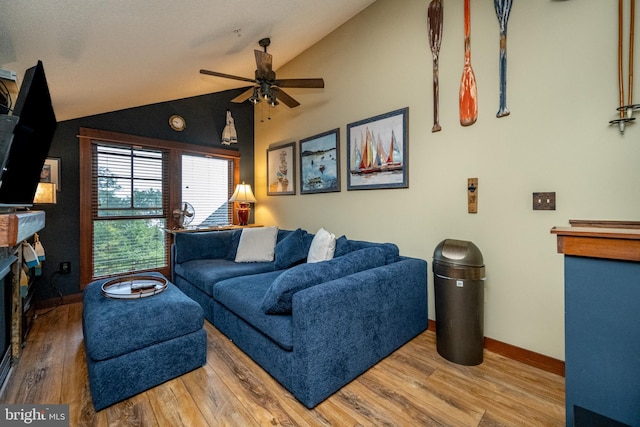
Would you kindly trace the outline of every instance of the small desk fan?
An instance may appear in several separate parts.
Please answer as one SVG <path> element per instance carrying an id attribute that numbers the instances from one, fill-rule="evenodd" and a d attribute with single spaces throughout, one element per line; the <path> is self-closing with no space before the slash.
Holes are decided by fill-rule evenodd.
<path id="1" fill-rule="evenodd" d="M 180 209 L 174 209 L 173 214 L 178 224 L 178 228 L 184 228 L 188 226 L 193 220 L 195 215 L 195 210 L 193 206 L 188 202 L 182 202 Z"/>

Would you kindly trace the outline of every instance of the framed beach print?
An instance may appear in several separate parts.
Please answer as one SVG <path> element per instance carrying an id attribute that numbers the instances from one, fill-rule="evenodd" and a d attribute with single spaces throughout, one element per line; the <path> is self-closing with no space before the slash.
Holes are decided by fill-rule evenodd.
<path id="1" fill-rule="evenodd" d="M 295 195 L 295 142 L 267 148 L 267 195 Z"/>
<path id="2" fill-rule="evenodd" d="M 408 188 L 408 107 L 401 109 L 353 123 L 347 125 L 348 143 L 348 190 L 395 188 Z"/>
<path id="3" fill-rule="evenodd" d="M 300 193 L 304 194 L 334 192 L 340 192 L 339 132 L 339 129 L 335 129 L 307 138 L 300 140 Z"/>

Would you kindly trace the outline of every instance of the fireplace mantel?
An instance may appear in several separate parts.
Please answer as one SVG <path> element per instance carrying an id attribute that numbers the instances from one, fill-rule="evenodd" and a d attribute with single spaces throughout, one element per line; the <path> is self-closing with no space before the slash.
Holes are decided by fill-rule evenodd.
<path id="1" fill-rule="evenodd" d="M 16 212 L 4 214 L 0 214 L 0 247 L 6 247 L 15 246 L 22 241 L 28 238 L 38 231 L 44 228 L 45 224 L 45 211 L 25 211 L 23 212 Z"/>
<path id="2" fill-rule="evenodd" d="M 594 221 L 570 220 L 571 227 L 553 227 L 550 232 L 557 235 L 557 242 L 558 252 L 568 255 L 629 261 L 640 261 L 640 222 L 616 221 Z"/>

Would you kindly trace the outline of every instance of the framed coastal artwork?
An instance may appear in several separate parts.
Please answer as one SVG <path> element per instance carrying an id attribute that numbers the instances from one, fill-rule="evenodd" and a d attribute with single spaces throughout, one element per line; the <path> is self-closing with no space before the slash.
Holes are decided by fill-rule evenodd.
<path id="1" fill-rule="evenodd" d="M 408 107 L 356 122 L 347 125 L 348 145 L 347 190 L 395 188 L 408 188 Z"/>
<path id="2" fill-rule="evenodd" d="M 295 171 L 295 142 L 267 148 L 267 195 L 295 195 L 295 181 L 294 177 Z"/>
<path id="3" fill-rule="evenodd" d="M 50 157 L 45 160 L 40 176 L 40 182 L 52 183 L 56 185 L 56 190 L 59 191 L 61 190 L 60 181 L 60 158 L 52 158 Z"/>
<path id="4" fill-rule="evenodd" d="M 334 192 L 340 192 L 339 132 L 339 129 L 335 129 L 307 138 L 300 140 L 300 193 L 305 194 Z"/>

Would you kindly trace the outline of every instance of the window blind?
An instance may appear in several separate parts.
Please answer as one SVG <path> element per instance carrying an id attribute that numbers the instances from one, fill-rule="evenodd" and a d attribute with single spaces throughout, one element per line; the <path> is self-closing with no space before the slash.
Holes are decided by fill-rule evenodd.
<path id="1" fill-rule="evenodd" d="M 227 201 L 233 193 L 233 160 L 202 155 L 182 154 L 182 202 L 188 202 L 194 207 L 195 215 L 189 226 L 198 226 L 202 227 L 231 224 L 233 220 L 233 204 Z"/>
<path id="2" fill-rule="evenodd" d="M 124 146 L 101 143 L 95 143 L 92 148 L 92 162 L 93 278 L 102 277 L 111 275 L 166 267 L 168 263 L 169 239 L 162 229 L 166 227 L 168 206 L 168 156 L 164 151 L 131 146 Z"/>

